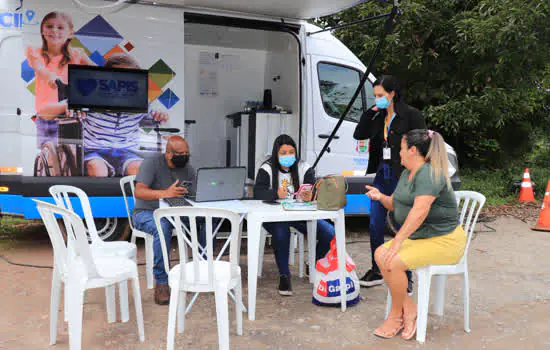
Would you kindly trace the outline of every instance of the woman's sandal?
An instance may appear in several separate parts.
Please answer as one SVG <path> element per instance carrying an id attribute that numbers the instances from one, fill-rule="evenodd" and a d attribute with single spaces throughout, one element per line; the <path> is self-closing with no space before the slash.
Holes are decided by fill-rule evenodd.
<path id="1" fill-rule="evenodd" d="M 401 337 L 405 340 L 409 340 L 413 338 L 417 330 L 417 314 L 409 314 L 407 315 L 403 315 L 404 322 L 404 326 L 411 326 L 409 327 L 403 327 L 405 328 L 403 329 L 409 328 L 410 332 L 409 334 L 405 335 L 405 330 L 402 331 Z"/>
<path id="2" fill-rule="evenodd" d="M 386 333 L 381 331 L 379 326 L 373 333 L 375 336 L 386 339 L 390 339 L 396 336 L 404 327 L 403 318 L 399 317 L 388 317 L 387 320 L 392 320 L 400 322 L 399 326 L 391 333 Z"/>

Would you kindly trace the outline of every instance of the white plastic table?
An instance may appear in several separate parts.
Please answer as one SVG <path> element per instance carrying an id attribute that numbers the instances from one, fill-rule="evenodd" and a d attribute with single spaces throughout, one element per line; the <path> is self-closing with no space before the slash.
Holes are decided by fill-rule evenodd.
<path id="1" fill-rule="evenodd" d="M 255 312 L 259 257 L 262 225 L 266 222 L 308 221 L 308 242 L 310 274 L 310 282 L 314 281 L 315 266 L 316 220 L 329 219 L 334 220 L 340 282 L 341 290 L 341 309 L 343 313 L 346 309 L 346 295 L 345 262 L 345 218 L 343 209 L 336 211 L 285 211 L 281 205 L 270 205 L 258 200 L 246 200 L 244 201 L 200 202 L 191 202 L 193 206 L 228 209 L 241 215 L 245 215 L 248 223 L 247 255 L 248 267 L 248 314 L 249 320 L 255 320 Z"/>

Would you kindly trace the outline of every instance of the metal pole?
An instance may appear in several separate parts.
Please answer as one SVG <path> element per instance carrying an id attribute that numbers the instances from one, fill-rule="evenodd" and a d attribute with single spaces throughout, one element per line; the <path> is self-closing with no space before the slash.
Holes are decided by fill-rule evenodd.
<path id="1" fill-rule="evenodd" d="M 312 32 L 308 32 L 307 35 L 309 36 L 328 31 L 333 30 L 341 29 L 347 27 L 359 24 L 373 20 L 384 18 L 391 16 L 391 12 L 386 14 L 380 15 L 367 18 L 348 23 L 340 25 L 333 27 L 329 27 L 318 31 Z"/>

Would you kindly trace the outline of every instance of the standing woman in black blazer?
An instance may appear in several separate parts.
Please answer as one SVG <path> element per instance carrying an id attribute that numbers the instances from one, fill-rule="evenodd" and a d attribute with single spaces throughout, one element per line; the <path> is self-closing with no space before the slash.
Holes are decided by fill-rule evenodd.
<path id="1" fill-rule="evenodd" d="M 425 119 L 419 110 L 404 103 L 402 99 L 398 82 L 394 76 L 385 75 L 374 82 L 373 86 L 376 104 L 363 114 L 354 132 L 354 139 L 359 140 L 370 139 L 369 161 L 367 173 L 376 173 L 373 185 L 382 193 L 389 196 L 393 193 L 403 168 L 399 154 L 402 136 L 412 129 L 426 129 Z M 384 243 L 384 236 L 387 210 L 378 201 L 372 201 L 369 227 L 372 256 L 372 268 L 360 280 L 360 285 L 370 287 L 383 284 L 383 278 L 374 258 L 374 251 Z M 412 287 L 411 272 L 406 272 L 409 279 L 408 292 L 412 294 Z"/>

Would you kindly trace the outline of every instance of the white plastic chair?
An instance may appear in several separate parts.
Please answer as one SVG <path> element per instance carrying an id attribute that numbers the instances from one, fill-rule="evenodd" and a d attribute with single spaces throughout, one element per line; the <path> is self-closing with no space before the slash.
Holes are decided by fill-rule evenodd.
<path id="1" fill-rule="evenodd" d="M 68 299 L 69 343 L 71 350 L 81 349 L 82 337 L 82 321 L 84 294 L 87 289 L 113 287 L 116 283 L 127 282 L 130 278 L 133 283 L 133 294 L 140 342 L 145 340 L 144 327 L 139 282 L 136 262 L 129 258 L 116 256 L 104 256 L 100 257 L 93 254 L 89 244 L 85 226 L 79 216 L 71 211 L 49 203 L 36 200 L 37 208 L 44 223 L 52 244 L 54 253 L 54 274 L 52 286 L 51 310 L 59 310 L 59 298 L 61 290 L 59 280 L 65 281 L 67 286 L 65 299 Z M 62 216 L 67 237 L 67 246 L 55 215 Z M 57 325 L 57 312 L 52 312 L 52 324 Z M 51 329 L 50 339 L 55 343 L 56 329 Z"/>
<path id="2" fill-rule="evenodd" d="M 153 273 L 154 261 L 154 254 L 153 245 L 154 237 L 150 234 L 136 229 L 133 223 L 133 218 L 126 192 L 128 186 L 130 187 L 132 196 L 135 202 L 135 175 L 130 175 L 120 179 L 120 184 L 125 204 L 128 217 L 128 221 L 132 232 L 131 237 L 131 241 L 134 245 L 136 241 L 136 237 L 142 238 L 145 240 L 146 270 L 146 281 L 148 290 L 154 288 L 154 277 Z"/>
<path id="3" fill-rule="evenodd" d="M 237 335 L 242 335 L 242 297 L 241 270 L 239 266 L 239 245 L 241 224 L 239 215 L 227 210 L 223 209 L 188 207 L 158 208 L 154 213 L 155 221 L 160 234 L 162 232 L 161 219 L 165 218 L 171 222 L 177 235 L 180 263 L 170 269 L 169 264 L 169 257 L 163 233 L 159 235 L 163 254 L 165 269 L 169 277 L 169 283 L 171 290 L 167 336 L 167 349 L 172 350 L 174 346 L 176 319 L 178 324 L 178 333 L 184 332 L 184 324 L 186 301 L 186 292 L 215 292 L 219 348 L 229 350 L 228 291 L 235 290 Z M 229 247 L 230 251 L 229 261 L 223 261 L 215 260 L 213 253 L 213 218 L 220 218 L 229 220 L 231 228 Z M 206 250 L 207 260 L 203 259 L 199 246 L 196 217 L 204 217 L 206 222 Z M 184 231 L 180 217 L 188 217 L 190 225 L 190 241 Z M 192 261 L 188 260 L 187 251 L 188 246 L 192 250 Z"/>
<path id="4" fill-rule="evenodd" d="M 124 257 L 136 261 L 136 254 L 137 248 L 135 244 L 121 241 L 117 242 L 105 242 L 98 235 L 87 194 L 82 190 L 74 186 L 58 185 L 54 185 L 49 188 L 50 193 L 54 199 L 56 204 L 60 207 L 74 212 L 73 206 L 70 199 L 72 195 L 77 197 L 82 209 L 90 242 L 90 248 L 94 257 Z M 121 316 L 122 323 L 129 321 L 128 300 L 128 291 L 127 282 L 124 281 L 119 284 L 119 293 Z M 108 323 L 116 322 L 115 291 L 114 286 L 106 288 L 106 297 L 108 308 Z M 64 298 L 65 302 L 67 302 L 67 298 Z M 50 326 L 55 328 L 55 324 Z M 58 310 L 50 310 L 53 312 Z M 65 312 L 65 320 L 67 316 Z"/>
<path id="5" fill-rule="evenodd" d="M 301 278 L 303 277 L 304 257 L 304 235 L 292 227 L 290 228 L 291 236 L 289 248 L 289 265 L 295 265 L 295 252 L 296 246 L 298 246 L 299 256 L 299 272 L 298 276 Z M 266 238 L 269 234 L 266 229 L 262 227 L 261 233 L 260 248 L 259 260 L 258 273 L 258 277 L 261 278 L 262 274 L 263 262 Z"/>
<path id="6" fill-rule="evenodd" d="M 471 240 L 479 214 L 486 201 L 485 196 L 479 193 L 471 191 L 456 191 L 455 193 L 460 213 L 459 220 L 467 235 L 467 241 L 463 256 L 456 265 L 431 265 L 414 270 L 418 277 L 417 327 L 416 340 L 419 342 L 425 342 L 429 304 L 429 299 L 432 275 L 435 277 L 434 286 L 434 313 L 439 316 L 443 316 L 445 297 L 445 284 L 447 275 L 452 275 L 463 274 L 464 318 L 464 330 L 469 333 L 470 331 L 469 312 L 469 280 L 467 258 L 469 248 Z M 392 300 L 391 295 L 388 288 L 386 311 L 386 319 L 390 311 Z"/>

